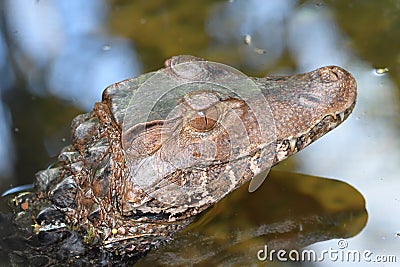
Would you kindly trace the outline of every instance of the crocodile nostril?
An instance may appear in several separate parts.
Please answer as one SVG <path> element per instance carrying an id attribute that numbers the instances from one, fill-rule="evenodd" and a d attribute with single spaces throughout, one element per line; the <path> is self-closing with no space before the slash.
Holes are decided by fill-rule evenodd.
<path id="1" fill-rule="evenodd" d="M 340 77 L 337 70 L 336 69 L 332 69 L 332 74 L 336 76 L 336 79 L 340 79 Z"/>
<path id="2" fill-rule="evenodd" d="M 327 82 L 327 83 L 331 82 L 335 82 L 343 78 L 344 76 L 344 75 L 343 71 L 339 68 L 335 66 L 327 66 L 329 67 L 324 67 L 319 70 L 319 74 L 323 82 Z"/>

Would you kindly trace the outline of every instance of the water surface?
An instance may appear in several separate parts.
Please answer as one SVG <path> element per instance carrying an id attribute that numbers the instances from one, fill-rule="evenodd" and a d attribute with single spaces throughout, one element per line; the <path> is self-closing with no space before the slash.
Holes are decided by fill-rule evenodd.
<path id="1" fill-rule="evenodd" d="M 379 255 L 394 255 L 400 262 L 400 200 L 398 175 L 400 171 L 399 110 L 400 60 L 400 2 L 391 0 L 375 1 L 298 1 L 292 0 L 260 1 L 169 1 L 165 0 L 145 1 L 39 1 L 5 0 L 1 2 L 0 55 L 0 157 L 0 192 L 14 186 L 32 183 L 35 171 L 45 168 L 54 161 L 60 149 L 70 142 L 70 121 L 77 114 L 90 111 L 95 101 L 100 101 L 102 90 L 109 84 L 162 67 L 165 59 L 178 54 L 190 54 L 230 65 L 249 75 L 290 74 L 306 71 L 325 65 L 338 65 L 349 70 L 357 80 L 359 92 L 357 105 L 351 117 L 341 126 L 305 150 L 275 167 L 260 191 L 250 195 L 245 189 L 234 193 L 205 214 L 170 246 L 154 251 L 138 265 L 153 262 L 161 264 L 188 263 L 234 265 L 263 264 L 255 254 L 267 244 L 277 248 L 313 249 L 320 252 L 326 249 L 372 251 L 372 261 Z M 326 259 L 320 262 L 307 262 L 307 265 L 320 266 L 366 264 Z M 337 247 L 344 239 L 348 243 L 346 248 Z"/>

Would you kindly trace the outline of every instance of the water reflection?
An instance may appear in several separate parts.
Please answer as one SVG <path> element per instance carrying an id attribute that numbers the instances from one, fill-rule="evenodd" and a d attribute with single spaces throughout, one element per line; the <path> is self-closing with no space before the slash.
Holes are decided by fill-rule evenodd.
<path id="1" fill-rule="evenodd" d="M 13 71 L 8 63 L 8 49 L 5 38 L 4 37 L 3 29 L 0 28 L 0 78 L 1 76 L 0 83 L 0 92 L 4 93 L 3 92 L 3 91 L 9 89 L 15 81 L 15 76 Z"/>
<path id="2" fill-rule="evenodd" d="M 7 107 L 5 107 L 0 97 L 0 141 L 1 139 L 0 146 L 0 158 L 2 159 L 0 162 L 0 182 L 2 178 L 9 177 L 13 175 L 13 169 L 14 157 L 13 148 L 14 148 L 11 135 L 10 128 L 7 126 L 10 125 L 10 115 Z"/>
<path id="3" fill-rule="evenodd" d="M 13 144 L 10 129 L 8 126 L 10 123 L 10 116 L 8 108 L 4 104 L 0 96 L 0 140 L 2 140 L 0 143 L 0 158 L 2 159 L 0 162 L 0 180 L 3 178 L 13 176 L 13 165 L 15 156 L 13 152 Z M 15 79 L 13 71 L 7 63 L 8 61 L 8 54 L 7 56 L 8 49 L 2 31 L 0 27 L 0 90 L 0 94 L 3 95 L 4 91 L 8 90 L 13 84 Z"/>
<path id="4" fill-rule="evenodd" d="M 218 46 L 233 42 L 240 50 L 241 61 L 248 67 L 262 70 L 277 63 L 287 48 L 299 71 L 308 71 L 328 64 L 333 65 L 341 65 L 349 59 L 348 52 L 344 49 L 337 49 L 344 41 L 336 27 L 331 13 L 328 8 L 321 9 L 314 4 L 298 6 L 298 1 L 292 0 L 281 1 L 277 0 L 268 1 L 256 0 L 249 1 L 238 1 L 216 5 L 207 24 L 207 31 L 217 42 L 212 45 Z M 262 48 L 266 52 L 263 56 L 246 46 L 240 45 L 250 37 L 256 48 Z"/>
<path id="5" fill-rule="evenodd" d="M 134 53 L 131 49 L 131 45 L 125 40 L 107 37 L 108 36 L 92 36 L 88 38 L 77 40 L 70 39 L 69 44 L 59 56 L 54 60 L 47 76 L 46 81 L 51 93 L 67 100 L 71 100 L 83 108 L 89 110 L 93 108 L 93 103 L 100 101 L 102 92 L 106 86 L 129 77 L 135 76 L 138 72 L 136 57 Z"/>
<path id="6" fill-rule="evenodd" d="M 353 236 L 360 232 L 367 222 L 367 213 L 365 209 L 365 201 L 362 195 L 350 185 L 339 181 L 284 172 L 271 171 L 268 182 L 268 186 L 263 186 L 249 197 L 245 186 L 237 190 L 211 209 L 177 238 L 172 244 L 153 252 L 138 262 L 138 266 L 156 265 L 161 266 L 187 266 L 191 265 L 202 266 L 218 265 L 231 266 L 248 266 L 262 263 L 257 258 L 257 252 L 267 244 L 269 251 L 283 249 L 288 251 L 294 249 L 300 251 L 303 247 L 316 242 L 334 238 L 345 238 Z"/>
<path id="7" fill-rule="evenodd" d="M 400 146 L 398 125 L 399 115 L 398 91 L 388 75 L 376 75 L 373 66 L 357 57 L 349 48 L 349 40 L 337 27 L 337 23 L 328 5 L 311 3 L 293 7 L 293 2 L 279 1 L 284 7 L 270 4 L 277 1 L 250 1 L 236 1 L 232 3 L 225 3 L 225 8 L 216 9 L 211 20 L 212 24 L 209 28 L 211 34 L 219 34 L 218 42 L 229 41 L 230 36 L 239 36 L 245 32 L 237 25 L 244 25 L 249 33 L 256 32 L 262 47 L 266 47 L 268 41 L 277 42 L 274 38 L 278 38 L 281 45 L 285 45 L 296 67 L 296 71 L 307 71 L 323 65 L 340 65 L 351 71 L 357 80 L 359 91 L 358 102 L 352 116 L 332 134 L 328 134 L 322 141 L 317 142 L 293 158 L 288 162 L 296 162 L 295 171 L 348 181 L 358 189 L 368 200 L 367 207 L 371 213 L 367 227 L 363 230 L 363 234 L 348 241 L 353 249 L 371 249 L 376 254 L 398 254 L 399 248 L 397 233 L 400 222 L 398 216 L 390 216 L 400 212 L 398 193 L 398 177 L 400 157 Z M 241 60 L 252 67 L 261 70 L 265 69 L 265 65 L 279 64 L 277 57 L 282 50 L 271 45 L 265 55 L 252 57 L 242 56 Z M 257 23 L 247 23 L 253 12 L 263 12 L 264 26 L 260 27 Z M 276 25 L 272 22 L 273 30 L 266 23 L 271 13 L 276 13 L 287 18 Z M 312 246 L 312 248 L 322 250 L 335 245 L 336 239 Z M 288 36 L 283 42 L 280 36 Z M 284 164 L 276 168 L 285 168 Z M 324 266 L 331 263 L 324 262 Z"/>
<path id="8" fill-rule="evenodd" d="M 300 161 L 298 171 L 311 174 L 337 178 L 351 183 L 369 199 L 367 207 L 371 214 L 368 225 L 361 236 L 348 240 L 353 249 L 366 250 L 370 249 L 376 254 L 393 254 L 398 255 L 399 248 L 398 239 L 395 234 L 398 229 L 400 221 L 397 217 L 388 215 L 400 211 L 398 203 L 398 162 L 400 162 L 400 142 L 397 138 L 400 134 L 396 125 L 398 120 L 399 108 L 397 91 L 388 76 L 376 75 L 373 68 L 342 48 L 346 41 L 336 29 L 334 22 L 331 17 L 320 12 L 315 12 L 315 6 L 304 6 L 298 14 L 293 19 L 293 33 L 298 36 L 291 43 L 292 50 L 296 51 L 298 64 L 302 70 L 313 68 L 322 64 L 338 64 L 351 70 L 357 80 L 359 91 L 358 102 L 352 116 L 334 135 L 329 135 L 324 139 L 324 143 L 317 143 L 296 158 Z M 334 240 L 312 247 L 321 250 L 334 244 Z M 337 148 L 338 143 L 347 144 L 345 150 Z M 325 30 L 319 30 L 321 25 L 325 25 Z M 376 240 L 373 236 L 380 236 L 381 240 Z M 383 250 L 380 242 L 386 242 Z M 335 169 L 331 166 L 341 166 Z M 307 16 L 305 23 L 303 16 Z M 388 158 L 387 151 L 391 151 Z"/>
<path id="9" fill-rule="evenodd" d="M 301 251 L 303 247 L 316 242 L 334 238 L 347 238 L 358 234 L 365 225 L 368 217 L 363 196 L 353 187 L 346 183 L 334 180 L 279 171 L 272 171 L 269 178 L 268 186 L 263 186 L 249 197 L 246 185 L 231 194 L 198 218 L 198 220 L 178 235 L 176 239 L 164 247 L 153 251 L 138 262 L 137 266 L 208 266 L 212 265 L 237 266 L 249 266 L 253 264 L 261 263 L 257 257 L 257 252 L 267 244 L 269 251 L 282 249 Z M 8 259 L 14 264 L 20 264 L 29 262 L 36 266 L 54 260 L 53 256 L 59 245 L 65 246 L 64 242 L 56 243 L 49 243 L 50 248 L 43 249 L 43 244 L 36 244 L 38 237 L 29 238 L 30 233 L 10 224 L 11 216 L 0 212 L 0 260 Z M 25 193 L 16 198 L 9 196 L 0 199 L 0 208 L 6 200 L 11 202 L 11 206 L 20 211 L 17 215 L 19 225 L 31 226 L 32 222 L 28 210 L 23 208 L 23 203 L 29 203 L 29 194 Z M 20 201 L 27 198 L 27 202 Z"/>
<path id="10" fill-rule="evenodd" d="M 345 40 L 336 27 L 332 14 L 328 8 L 322 9 L 312 4 L 308 4 L 297 8 L 288 21 L 288 48 L 292 57 L 295 60 L 297 69 L 302 72 L 308 71 L 326 65 L 331 65 L 348 66 L 348 61 L 351 60 L 351 53 L 346 49 Z"/>
<path id="11" fill-rule="evenodd" d="M 131 43 L 127 40 L 107 34 L 105 25 L 108 6 L 106 2 L 94 0 L 84 1 L 75 0 L 69 1 L 39 1 L 9 0 L 5 3 L 5 11 L 10 38 L 17 44 L 18 50 L 12 51 L 15 59 L 21 70 L 29 81 L 29 88 L 36 93 L 44 94 L 49 92 L 87 110 L 92 109 L 94 101 L 99 101 L 103 90 L 107 85 L 123 79 L 137 75 L 141 69 Z M 30 69 L 23 66 L 27 63 L 31 64 Z"/>
<path id="12" fill-rule="evenodd" d="M 223 46 L 227 43 L 234 44 L 241 48 L 240 53 L 241 60 L 247 67 L 256 68 L 269 66 L 275 63 L 282 54 L 286 47 L 286 40 L 285 36 L 286 26 L 286 22 L 293 12 L 297 1 L 293 0 L 275 0 L 269 1 L 255 0 L 249 1 L 236 1 L 232 3 L 226 2 L 215 6 L 207 25 L 207 32 L 217 41 L 216 46 Z M 254 46 L 265 51 L 265 54 L 255 53 L 253 49 L 238 44 L 244 44 L 246 36 L 250 36 Z"/>

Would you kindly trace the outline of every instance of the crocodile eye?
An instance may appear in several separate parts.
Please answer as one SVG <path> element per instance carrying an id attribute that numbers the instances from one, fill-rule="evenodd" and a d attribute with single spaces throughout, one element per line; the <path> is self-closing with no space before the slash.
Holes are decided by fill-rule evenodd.
<path id="1" fill-rule="evenodd" d="M 218 120 L 219 114 L 219 113 L 216 107 L 211 107 L 205 110 L 199 111 L 189 120 L 189 125 L 199 131 L 203 132 L 210 131 L 216 124 Z"/>

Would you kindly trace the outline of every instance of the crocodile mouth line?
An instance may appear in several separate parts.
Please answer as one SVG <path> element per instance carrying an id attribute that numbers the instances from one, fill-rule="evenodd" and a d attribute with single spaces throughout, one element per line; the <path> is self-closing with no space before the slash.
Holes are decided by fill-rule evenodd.
<path id="1" fill-rule="evenodd" d="M 301 150 L 328 132 L 340 125 L 351 113 L 356 103 L 353 103 L 350 107 L 341 112 L 326 115 L 307 131 L 296 136 L 283 139 L 267 144 L 267 146 L 274 145 L 276 149 L 275 157 L 271 165 L 275 165 L 281 161 Z M 259 148 L 247 154 L 229 161 L 220 161 L 198 166 L 194 169 L 203 170 L 209 168 L 212 166 L 225 166 L 230 163 L 242 160 L 246 158 L 257 156 L 263 148 Z M 189 168 L 185 169 L 180 169 L 180 171 L 186 171 L 191 172 L 194 168 Z M 155 223 L 160 221 L 157 219 L 149 220 L 148 222 Z M 176 216 L 177 222 L 183 219 Z M 133 220 L 137 216 L 130 216 Z M 171 215 L 168 212 L 165 216 Z M 176 224 L 176 221 L 172 222 Z"/>
<path id="2" fill-rule="evenodd" d="M 335 128 L 343 122 L 351 113 L 356 103 L 353 103 L 350 107 L 341 112 L 326 115 L 319 121 L 307 131 L 298 135 L 297 136 L 279 140 L 276 141 L 276 156 L 273 165 L 274 165 L 301 150 L 325 134 Z"/>

